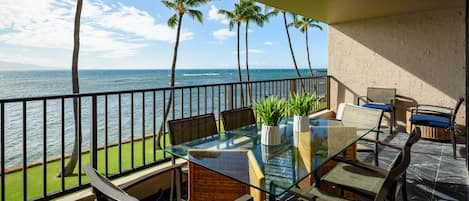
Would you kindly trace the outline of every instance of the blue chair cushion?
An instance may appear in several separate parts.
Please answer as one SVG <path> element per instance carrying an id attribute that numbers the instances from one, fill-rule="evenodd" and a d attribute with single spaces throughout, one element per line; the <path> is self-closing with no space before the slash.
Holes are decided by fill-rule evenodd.
<path id="1" fill-rule="evenodd" d="M 366 103 L 368 104 L 361 105 L 364 107 L 376 109 L 378 109 L 382 110 L 386 112 L 390 112 L 392 108 L 391 109 L 391 105 L 387 104 L 370 103 Z"/>
<path id="2" fill-rule="evenodd" d="M 450 126 L 450 119 L 446 117 L 436 116 L 437 115 L 419 114 L 415 114 L 411 116 L 410 121 L 411 122 L 414 124 L 427 126 L 432 127 L 445 128 L 449 128 Z"/>

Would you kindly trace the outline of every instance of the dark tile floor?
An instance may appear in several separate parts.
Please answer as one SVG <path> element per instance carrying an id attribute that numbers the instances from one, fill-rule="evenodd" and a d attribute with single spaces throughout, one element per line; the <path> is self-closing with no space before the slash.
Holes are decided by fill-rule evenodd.
<path id="1" fill-rule="evenodd" d="M 469 201 L 469 184 L 468 173 L 465 162 L 465 149 L 462 143 L 466 140 L 462 138 L 457 140 L 459 142 L 457 154 L 457 159 L 453 159 L 452 154 L 452 147 L 450 142 L 438 142 L 422 139 L 412 147 L 411 164 L 407 171 L 407 188 L 409 200 L 417 201 L 450 200 L 454 200 Z M 387 148 L 380 150 L 379 157 L 381 167 L 388 167 L 397 154 L 397 151 Z M 382 134 L 381 140 L 391 143 L 403 145 L 408 137 L 407 133 L 398 133 L 396 134 Z M 372 162 L 373 160 L 372 154 L 364 153 L 360 153 L 359 156 L 360 159 Z"/>

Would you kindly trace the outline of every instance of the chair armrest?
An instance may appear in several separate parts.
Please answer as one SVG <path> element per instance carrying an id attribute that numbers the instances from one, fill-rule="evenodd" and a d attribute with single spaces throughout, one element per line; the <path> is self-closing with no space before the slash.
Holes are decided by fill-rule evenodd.
<path id="1" fill-rule="evenodd" d="M 367 102 L 371 102 L 373 100 L 371 100 L 366 96 L 358 96 L 357 99 L 357 105 L 360 105 L 360 100 L 363 100 Z"/>
<path id="2" fill-rule="evenodd" d="M 350 165 L 365 169 L 381 174 L 382 176 L 386 176 L 389 172 L 388 171 L 373 165 L 366 163 L 361 162 L 357 160 L 353 160 L 340 157 L 336 157 L 331 160 L 333 160 L 339 162 L 345 163 Z"/>
<path id="3" fill-rule="evenodd" d="M 250 195 L 246 194 L 236 199 L 235 201 L 253 201 L 253 197 Z"/>

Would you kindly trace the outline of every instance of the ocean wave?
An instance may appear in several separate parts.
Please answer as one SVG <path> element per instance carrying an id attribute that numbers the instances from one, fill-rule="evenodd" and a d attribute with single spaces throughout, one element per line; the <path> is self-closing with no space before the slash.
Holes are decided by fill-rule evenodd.
<path id="1" fill-rule="evenodd" d="M 191 74 L 183 74 L 183 76 L 189 77 L 194 76 L 192 77 L 201 76 L 218 76 L 221 74 L 217 73 L 193 73 L 195 74 L 189 73 Z"/>

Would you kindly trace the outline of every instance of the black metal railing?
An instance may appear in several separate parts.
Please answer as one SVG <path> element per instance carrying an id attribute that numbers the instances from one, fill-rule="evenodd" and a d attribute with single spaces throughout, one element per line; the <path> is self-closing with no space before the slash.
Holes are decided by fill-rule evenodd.
<path id="1" fill-rule="evenodd" d="M 329 76 L 295 79 L 268 80 L 178 87 L 77 94 L 40 97 L 0 99 L 0 168 L 1 178 L 0 182 L 1 200 L 48 200 L 88 186 L 82 167 L 88 163 L 110 178 L 118 177 L 168 160 L 169 156 L 157 147 L 165 147 L 169 143 L 166 131 L 166 124 L 168 120 L 210 113 L 214 113 L 218 120 L 221 111 L 248 106 L 262 98 L 273 95 L 288 98 L 292 92 L 313 93 L 325 98 L 315 110 L 328 108 L 328 96 Z M 73 176 L 65 177 L 55 175 L 63 171 L 72 151 L 76 133 L 78 137 L 78 164 Z M 73 107 L 73 99 L 77 99 L 77 122 L 75 126 Z M 171 95 L 174 101 L 169 110 L 167 118 L 164 113 Z M 162 133 L 160 137 L 161 141 L 156 140 L 161 126 Z M 218 129 L 223 129 L 219 124 Z"/>

